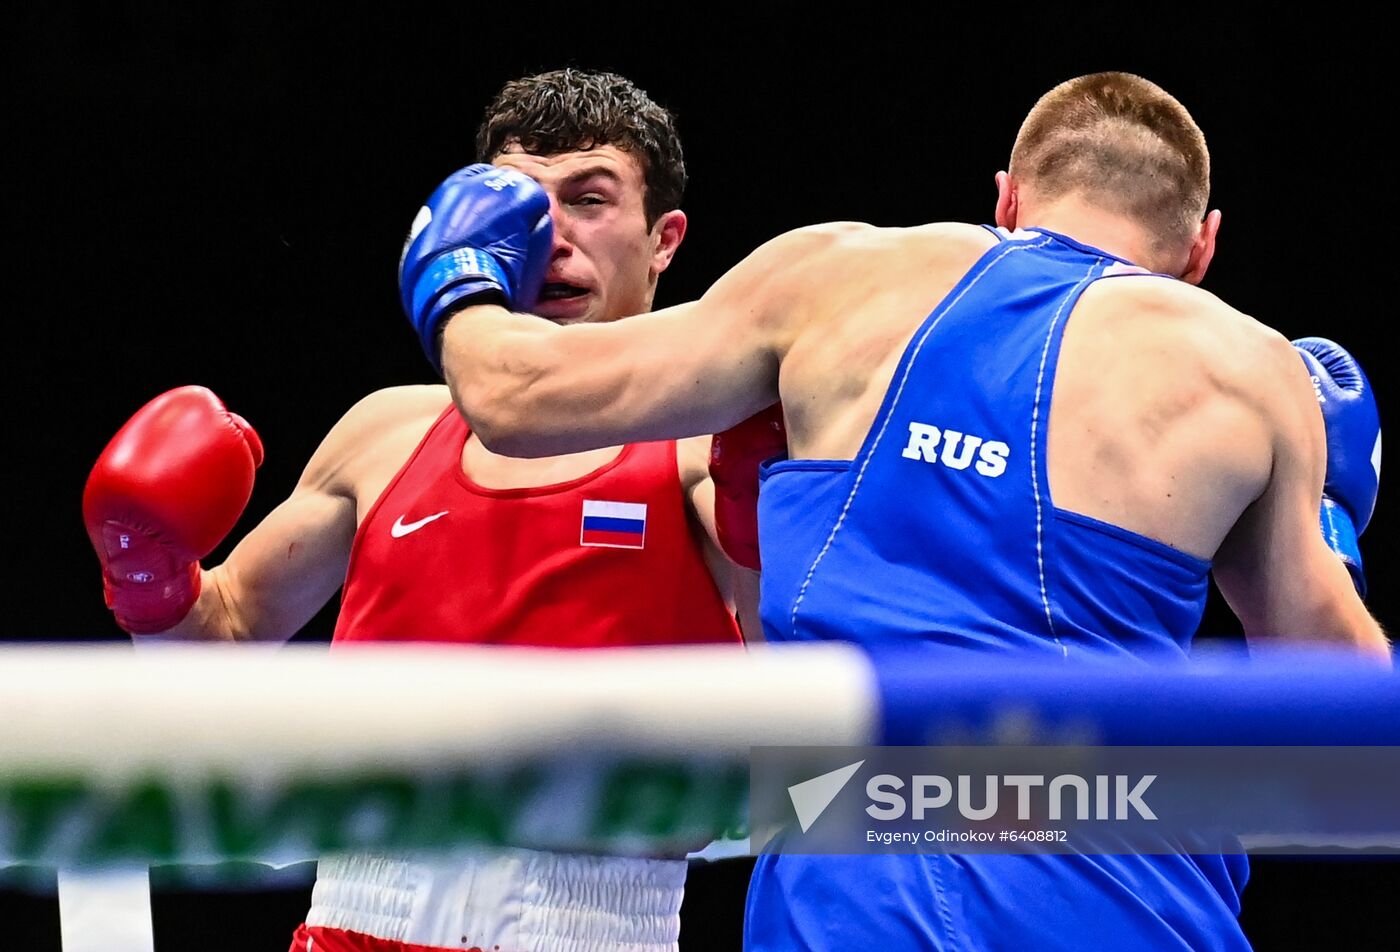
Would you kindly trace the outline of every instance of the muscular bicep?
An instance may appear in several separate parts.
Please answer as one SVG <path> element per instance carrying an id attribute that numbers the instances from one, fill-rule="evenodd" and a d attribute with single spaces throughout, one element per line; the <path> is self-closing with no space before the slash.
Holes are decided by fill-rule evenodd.
<path id="1" fill-rule="evenodd" d="M 1235 523 L 1214 559 L 1214 575 L 1223 596 L 1241 621 L 1251 644 L 1283 640 L 1337 644 L 1368 652 L 1384 650 L 1384 638 L 1353 589 L 1348 573 L 1322 539 L 1318 518 L 1326 460 L 1325 437 L 1314 395 L 1301 363 L 1286 344 L 1272 363 L 1277 372 L 1260 401 L 1262 414 L 1272 433 L 1273 461 L 1267 486 Z"/>

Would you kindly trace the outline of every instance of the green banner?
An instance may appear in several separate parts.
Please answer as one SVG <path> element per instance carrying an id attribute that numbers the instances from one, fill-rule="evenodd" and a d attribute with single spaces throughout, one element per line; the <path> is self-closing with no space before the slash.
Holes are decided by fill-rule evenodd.
<path id="1" fill-rule="evenodd" d="M 470 844 L 502 845 L 634 855 L 682 855 L 715 840 L 747 835 L 748 763 L 629 758 L 560 765 L 474 770 L 287 775 L 270 782 L 216 776 L 186 781 L 152 775 L 119 782 L 97 782 L 79 775 L 46 774 L 0 775 L 0 862 L 61 866 L 95 866 L 125 863 L 299 862 L 329 852 L 362 849 L 444 849 Z"/>

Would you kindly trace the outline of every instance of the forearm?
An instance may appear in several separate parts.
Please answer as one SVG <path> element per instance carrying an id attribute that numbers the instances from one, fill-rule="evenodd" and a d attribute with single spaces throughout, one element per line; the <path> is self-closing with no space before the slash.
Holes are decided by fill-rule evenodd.
<path id="1" fill-rule="evenodd" d="M 201 571 L 201 590 L 198 598 L 188 614 L 173 628 L 153 636 L 133 636 L 139 640 L 148 637 L 163 640 L 186 640 L 194 642 L 228 642 L 250 640 L 246 628 L 238 623 L 232 609 L 233 603 L 227 592 L 221 565 L 213 569 Z"/>
<path id="2" fill-rule="evenodd" d="M 1354 628 L 1346 631 L 1328 631 L 1321 629 L 1312 629 L 1313 633 L 1305 636 L 1249 635 L 1249 643 L 1256 648 L 1265 648 L 1286 645 L 1296 647 L 1318 648 L 1344 651 L 1365 658 L 1371 658 L 1389 667 L 1393 662 L 1390 643 L 1378 625 L 1373 622 L 1363 630 Z"/>
<path id="3" fill-rule="evenodd" d="M 1369 616 L 1364 621 L 1335 627 L 1314 626 L 1307 629 L 1307 634 L 1280 635 L 1264 630 L 1246 630 L 1246 636 L 1251 647 L 1264 649 L 1282 646 L 1317 648 L 1337 650 L 1376 660 L 1389 667 L 1393 662 L 1391 643 L 1378 624 Z"/>
<path id="4" fill-rule="evenodd" d="M 740 625 L 746 643 L 752 644 L 764 641 L 760 610 L 760 573 L 736 565 L 734 572 L 734 595 L 735 613 Z"/>
<path id="5" fill-rule="evenodd" d="M 202 572 L 200 596 L 184 620 L 158 637 L 196 641 L 284 642 L 294 635 L 326 604 L 343 582 L 356 527 L 354 501 L 329 493 L 301 491 L 282 503 L 235 547 L 223 564 Z"/>
<path id="6" fill-rule="evenodd" d="M 1391 663 L 1391 645 L 1380 626 L 1352 590 L 1344 568 L 1332 560 L 1317 567 L 1331 577 L 1329 583 L 1316 589 L 1310 598 L 1294 597 L 1287 606 L 1287 611 L 1276 615 L 1260 614 L 1254 617 L 1242 617 L 1247 638 L 1252 646 L 1289 645 L 1333 648 Z"/>
<path id="7" fill-rule="evenodd" d="M 542 339 L 557 329 L 553 324 L 533 318 L 522 317 L 492 303 L 462 308 L 445 323 L 441 341 L 442 371 L 455 405 L 484 444 L 495 452 L 506 452 L 501 446 L 517 441 L 525 424 L 541 415 L 529 411 L 528 402 L 538 397 L 539 383 L 548 370 L 542 358 L 548 342 Z"/>
<path id="8" fill-rule="evenodd" d="M 1388 666 L 1394 665 L 1393 647 L 1385 632 L 1376 620 L 1368 615 L 1366 620 L 1368 623 L 1357 639 L 1355 647 L 1358 652 L 1370 657 L 1374 657 Z"/>
<path id="9" fill-rule="evenodd" d="M 1311 641 L 1350 651 L 1362 656 L 1374 658 L 1388 665 L 1392 663 L 1391 644 L 1378 622 L 1366 609 L 1359 599 L 1346 597 L 1337 599 L 1338 604 L 1321 614 L 1308 630 L 1316 632 Z"/>
<path id="10" fill-rule="evenodd" d="M 507 456 L 532 457 L 559 455 L 625 443 L 692 436 L 712 432 L 717 421 L 727 426 L 734 411 L 723 404 L 733 395 L 723 377 L 682 363 L 675 349 L 703 352 L 707 345 L 697 334 L 686 331 L 686 320 L 696 306 L 691 304 L 610 323 L 563 326 L 491 305 L 470 306 L 453 315 L 443 335 L 443 369 L 455 405 L 488 449 Z"/>
<path id="11" fill-rule="evenodd" d="M 339 583 L 320 583 L 300 577 L 294 570 L 285 573 L 273 584 L 250 585 L 239 581 L 232 567 L 227 563 L 201 573 L 202 583 L 200 596 L 186 617 L 174 627 L 153 637 L 165 640 L 187 640 L 193 642 L 245 642 L 284 643 L 299 631 L 332 596 Z"/>

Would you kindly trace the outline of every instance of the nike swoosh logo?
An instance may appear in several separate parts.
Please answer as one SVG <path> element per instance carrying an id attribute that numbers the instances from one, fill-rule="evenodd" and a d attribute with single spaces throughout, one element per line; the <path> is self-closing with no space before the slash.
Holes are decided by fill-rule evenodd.
<path id="1" fill-rule="evenodd" d="M 401 538 L 446 515 L 451 510 L 446 510 L 410 523 L 403 523 L 403 515 L 399 515 L 389 532 L 393 538 Z"/>

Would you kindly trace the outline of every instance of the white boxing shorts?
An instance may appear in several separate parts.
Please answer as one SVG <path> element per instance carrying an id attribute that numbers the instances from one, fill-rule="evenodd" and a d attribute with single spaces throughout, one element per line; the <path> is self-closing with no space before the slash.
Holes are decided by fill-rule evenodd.
<path id="1" fill-rule="evenodd" d="M 351 854 L 321 859 L 309 912 L 291 947 L 292 952 L 436 952 L 440 950 L 476 950 L 500 952 L 675 952 L 687 862 L 543 852 L 519 849 L 476 849 L 445 856 Z"/>

